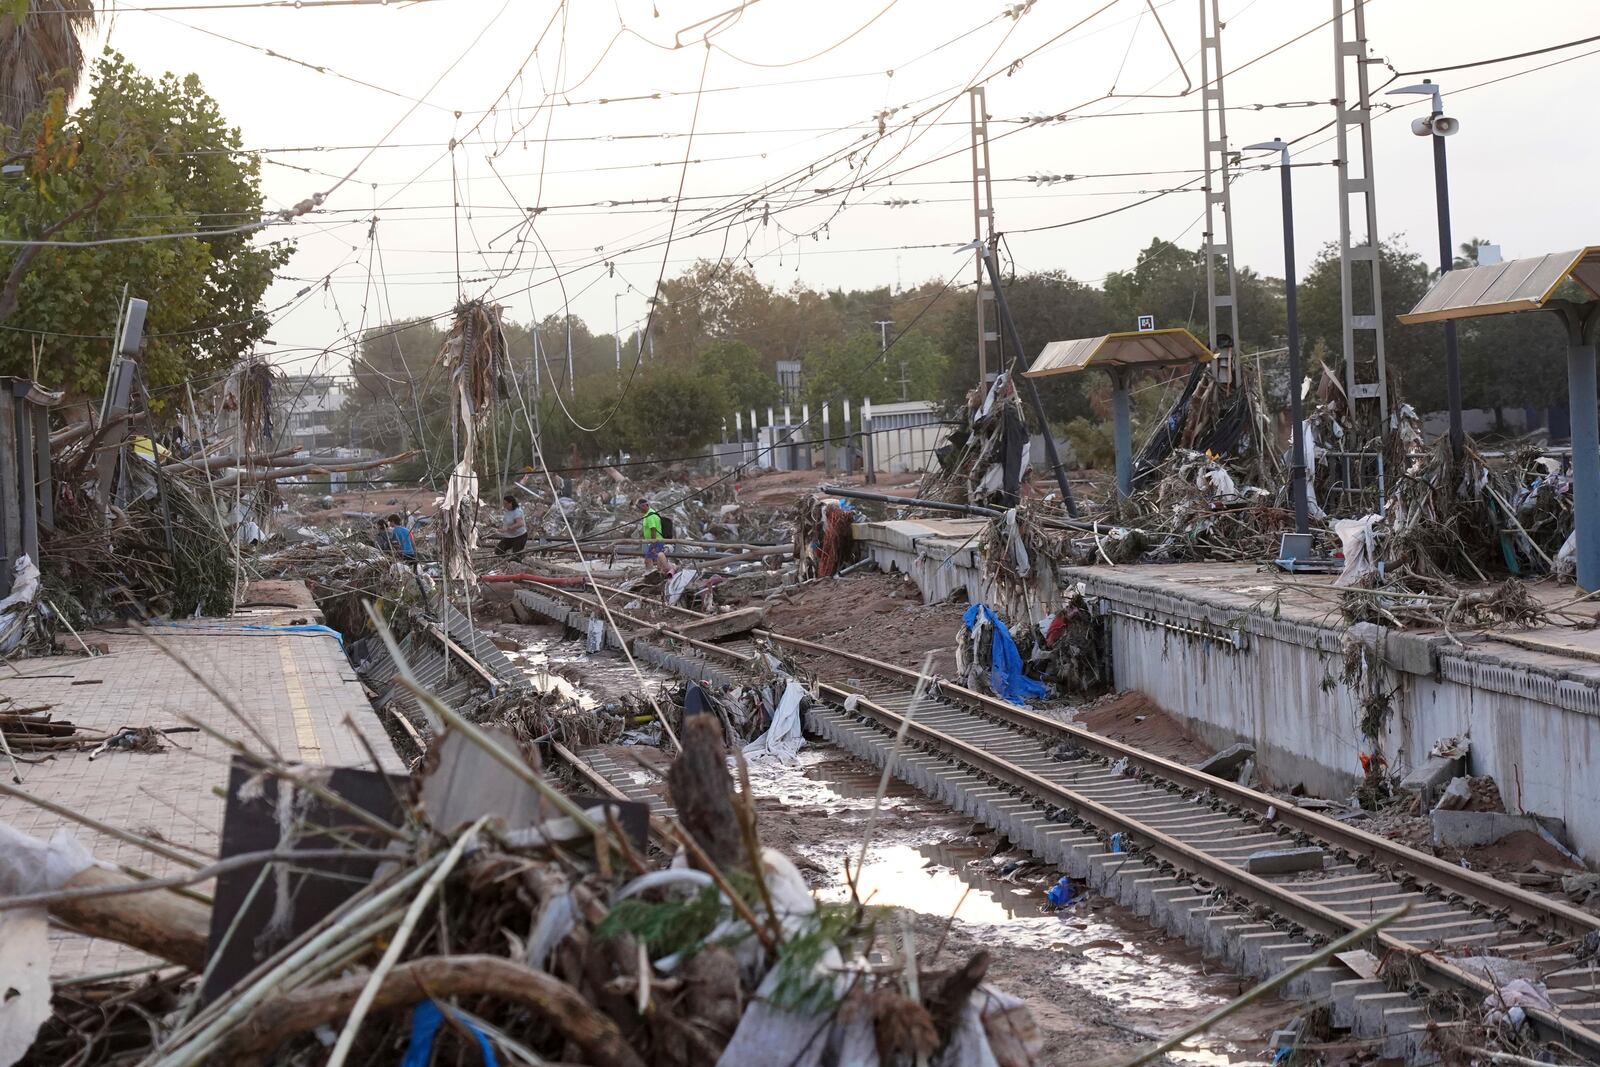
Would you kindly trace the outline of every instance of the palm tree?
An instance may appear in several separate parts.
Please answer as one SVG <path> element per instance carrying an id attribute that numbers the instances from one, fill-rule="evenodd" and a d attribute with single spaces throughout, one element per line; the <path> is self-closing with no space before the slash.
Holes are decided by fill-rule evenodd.
<path id="1" fill-rule="evenodd" d="M 1453 266 L 1455 270 L 1479 265 L 1479 249 L 1492 243 L 1488 239 L 1473 237 L 1469 241 L 1459 244 L 1459 254 L 1455 257 Z"/>
<path id="2" fill-rule="evenodd" d="M 49 92 L 60 87 L 70 95 L 77 88 L 84 70 L 84 53 L 78 34 L 93 27 L 96 17 L 96 0 L 10 0 L 0 6 L 8 10 L 0 17 L 0 123 L 15 131 L 27 115 L 42 106 Z"/>

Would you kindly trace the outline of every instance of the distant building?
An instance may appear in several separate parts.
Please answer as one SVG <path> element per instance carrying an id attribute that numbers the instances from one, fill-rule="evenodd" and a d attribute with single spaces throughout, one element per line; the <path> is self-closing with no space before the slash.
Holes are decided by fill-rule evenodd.
<path id="1" fill-rule="evenodd" d="M 310 451 L 324 451 L 349 445 L 335 430 L 340 410 L 353 385 L 352 379 L 329 375 L 289 376 L 283 381 L 284 425 L 279 435 L 282 445 L 295 445 Z"/>
<path id="2" fill-rule="evenodd" d="M 776 376 L 782 394 L 781 399 L 786 402 L 796 402 L 801 399 L 802 389 L 802 365 L 800 361 L 792 360 L 778 360 L 776 364 Z"/>

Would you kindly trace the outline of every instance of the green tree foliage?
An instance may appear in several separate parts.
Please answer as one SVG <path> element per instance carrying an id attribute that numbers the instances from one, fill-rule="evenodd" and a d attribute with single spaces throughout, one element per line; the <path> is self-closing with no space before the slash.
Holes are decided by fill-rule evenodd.
<path id="1" fill-rule="evenodd" d="M 257 221 L 263 213 L 257 159 L 237 154 L 242 142 L 194 76 L 146 78 L 119 55 L 108 52 L 94 67 L 90 102 L 76 113 L 65 115 L 60 91 L 23 123 L 22 141 L 31 147 L 23 177 L 0 180 L 0 226 L 7 234 L 54 240 L 85 240 L 228 228 Z M 226 367 L 248 352 L 269 328 L 260 299 L 291 248 L 247 232 L 82 248 L 27 246 L 14 251 L 0 295 L 0 315 L 10 326 L 47 333 L 39 377 L 79 394 L 98 395 L 104 381 L 123 286 L 150 300 L 144 357 L 145 378 L 152 389 Z M 0 337 L 0 373 L 32 373 L 30 334 L 7 330 Z"/>
<path id="2" fill-rule="evenodd" d="M 1028 362 L 1032 361 L 1049 342 L 1101 334 L 1115 328 L 1105 294 L 1058 271 L 1027 273 L 1006 281 L 1005 292 Z M 975 306 L 970 292 L 955 306 L 950 307 L 942 316 L 941 338 L 944 349 L 954 354 L 941 385 L 944 399 L 958 401 L 978 382 Z M 1076 376 L 1063 376 L 1040 383 L 1042 399 L 1052 419 L 1065 419 L 1090 413 L 1083 382 Z M 1006 364 L 1011 360 L 1009 348 L 1002 354 Z"/>
<path id="3" fill-rule="evenodd" d="M 673 456 L 693 454 L 719 437 L 723 421 L 731 403 L 719 383 L 688 371 L 658 365 L 640 374 L 626 394 L 617 419 L 622 440 L 631 451 L 640 456 Z"/>
<path id="4" fill-rule="evenodd" d="M 1405 326 L 1394 318 L 1414 306 L 1430 285 L 1433 272 L 1421 256 L 1404 247 L 1397 237 L 1380 243 L 1380 267 L 1385 316 L 1385 348 L 1388 373 L 1399 378 L 1402 396 L 1420 410 L 1432 410 L 1444 405 L 1442 330 L 1438 325 Z M 1321 346 L 1330 368 L 1343 381 L 1343 349 L 1339 247 L 1332 241 L 1319 250 L 1297 292 L 1302 344 L 1308 354 Z"/>
<path id="5" fill-rule="evenodd" d="M 697 372 L 703 380 L 719 386 L 733 410 L 743 411 L 753 408 L 764 408 L 780 401 L 780 391 L 775 377 L 763 367 L 761 353 L 751 345 L 741 341 L 724 340 L 711 343 L 699 355 L 696 362 Z"/>
<path id="6" fill-rule="evenodd" d="M 351 437 L 365 447 L 389 453 L 419 447 L 436 435 L 424 431 L 427 416 L 443 407 L 447 383 L 435 368 L 445 333 L 430 319 L 413 319 L 369 329 L 363 334 L 350 368 L 355 383 L 341 413 L 350 427 Z"/>
<path id="7" fill-rule="evenodd" d="M 1139 315 L 1154 315 L 1157 328 L 1184 327 L 1204 341 L 1208 341 L 1207 284 L 1204 257 L 1199 250 L 1184 249 L 1163 240 L 1154 240 L 1140 253 L 1132 270 L 1112 273 L 1103 282 L 1106 305 L 1115 330 L 1135 330 Z M 1287 330 L 1281 279 L 1264 277 L 1242 265 L 1235 270 L 1240 336 L 1235 339 L 1241 353 L 1277 346 Z"/>
<path id="8" fill-rule="evenodd" d="M 666 362 L 687 363 L 709 342 L 725 339 L 750 339 L 769 313 L 773 293 L 752 272 L 731 262 L 698 261 L 679 277 L 663 281 L 653 324 L 656 350 Z"/>
<path id="9" fill-rule="evenodd" d="M 804 359 L 805 395 L 813 407 L 843 397 L 855 401 L 868 397 L 882 403 L 898 401 L 902 395 L 901 374 L 908 380 L 906 395 L 911 399 L 925 399 L 937 395 L 949 361 L 933 338 L 918 331 L 903 335 L 883 357 L 881 350 L 881 336 L 874 330 L 826 345 Z"/>

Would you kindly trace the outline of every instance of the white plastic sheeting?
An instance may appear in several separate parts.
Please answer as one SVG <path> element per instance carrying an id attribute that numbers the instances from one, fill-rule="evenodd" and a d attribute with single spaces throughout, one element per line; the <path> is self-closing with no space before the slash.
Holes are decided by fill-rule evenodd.
<path id="1" fill-rule="evenodd" d="M 1345 561 L 1344 568 L 1333 584 L 1337 587 L 1346 588 L 1363 586 L 1368 578 L 1377 573 L 1377 555 L 1375 525 L 1382 521 L 1381 516 L 1374 514 L 1355 519 L 1343 519 L 1333 522 L 1333 531 L 1340 540 Z"/>
<path id="2" fill-rule="evenodd" d="M 806 690 L 797 682 L 790 678 L 774 711 L 772 723 L 767 731 L 744 748 L 746 758 L 773 756 L 785 762 L 795 759 L 804 744 L 800 718 L 800 706 Z"/>
<path id="3" fill-rule="evenodd" d="M 23 554 L 14 562 L 12 591 L 4 600 L 0 600 L 0 653 L 8 653 L 21 642 L 25 629 L 26 621 L 36 606 L 40 593 L 40 571 L 27 555 Z"/>
<path id="4" fill-rule="evenodd" d="M 6 992 L 0 1000 L 0 1067 L 9 1067 L 21 1059 L 32 1044 L 40 1026 L 51 1015 L 50 958 L 47 911 L 41 907 L 0 910 L 0 989 Z M 0 898 L 55 891 L 96 862 L 71 833 L 61 829 L 48 841 L 37 839 L 0 822 Z"/>

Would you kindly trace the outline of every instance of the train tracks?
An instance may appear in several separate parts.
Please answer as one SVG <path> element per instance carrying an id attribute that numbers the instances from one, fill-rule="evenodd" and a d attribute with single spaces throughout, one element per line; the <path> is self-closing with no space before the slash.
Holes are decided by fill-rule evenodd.
<path id="1" fill-rule="evenodd" d="M 1476 1015 L 1479 1002 L 1525 971 L 1546 985 L 1551 1005 L 1524 1009 L 1538 1035 L 1600 1063 L 1600 919 L 1576 908 L 1463 868 L 1270 796 L 947 682 L 917 696 L 918 673 L 853 652 L 770 632 L 722 644 L 691 641 L 664 624 L 616 612 L 617 623 L 651 646 L 737 671 L 767 647 L 783 651 L 816 676 L 819 701 L 808 713 L 808 727 L 922 790 L 1004 832 L 1015 842 L 1248 974 L 1275 974 L 1313 952 L 1316 944 L 1344 935 L 1403 905 L 1409 911 L 1373 940 L 1387 982 L 1328 965 L 1309 971 L 1288 987 L 1292 996 L 1330 1001 L 1335 1023 L 1377 1042 L 1384 1054 L 1423 1060 L 1460 1013 Z M 518 594 L 533 611 L 566 621 L 599 608 L 592 596 L 571 590 L 543 589 Z M 1312 868 L 1274 876 L 1245 869 L 1273 862 L 1250 857 L 1311 849 L 1323 854 Z M 671 609 L 685 621 L 701 616 L 685 609 Z"/>

